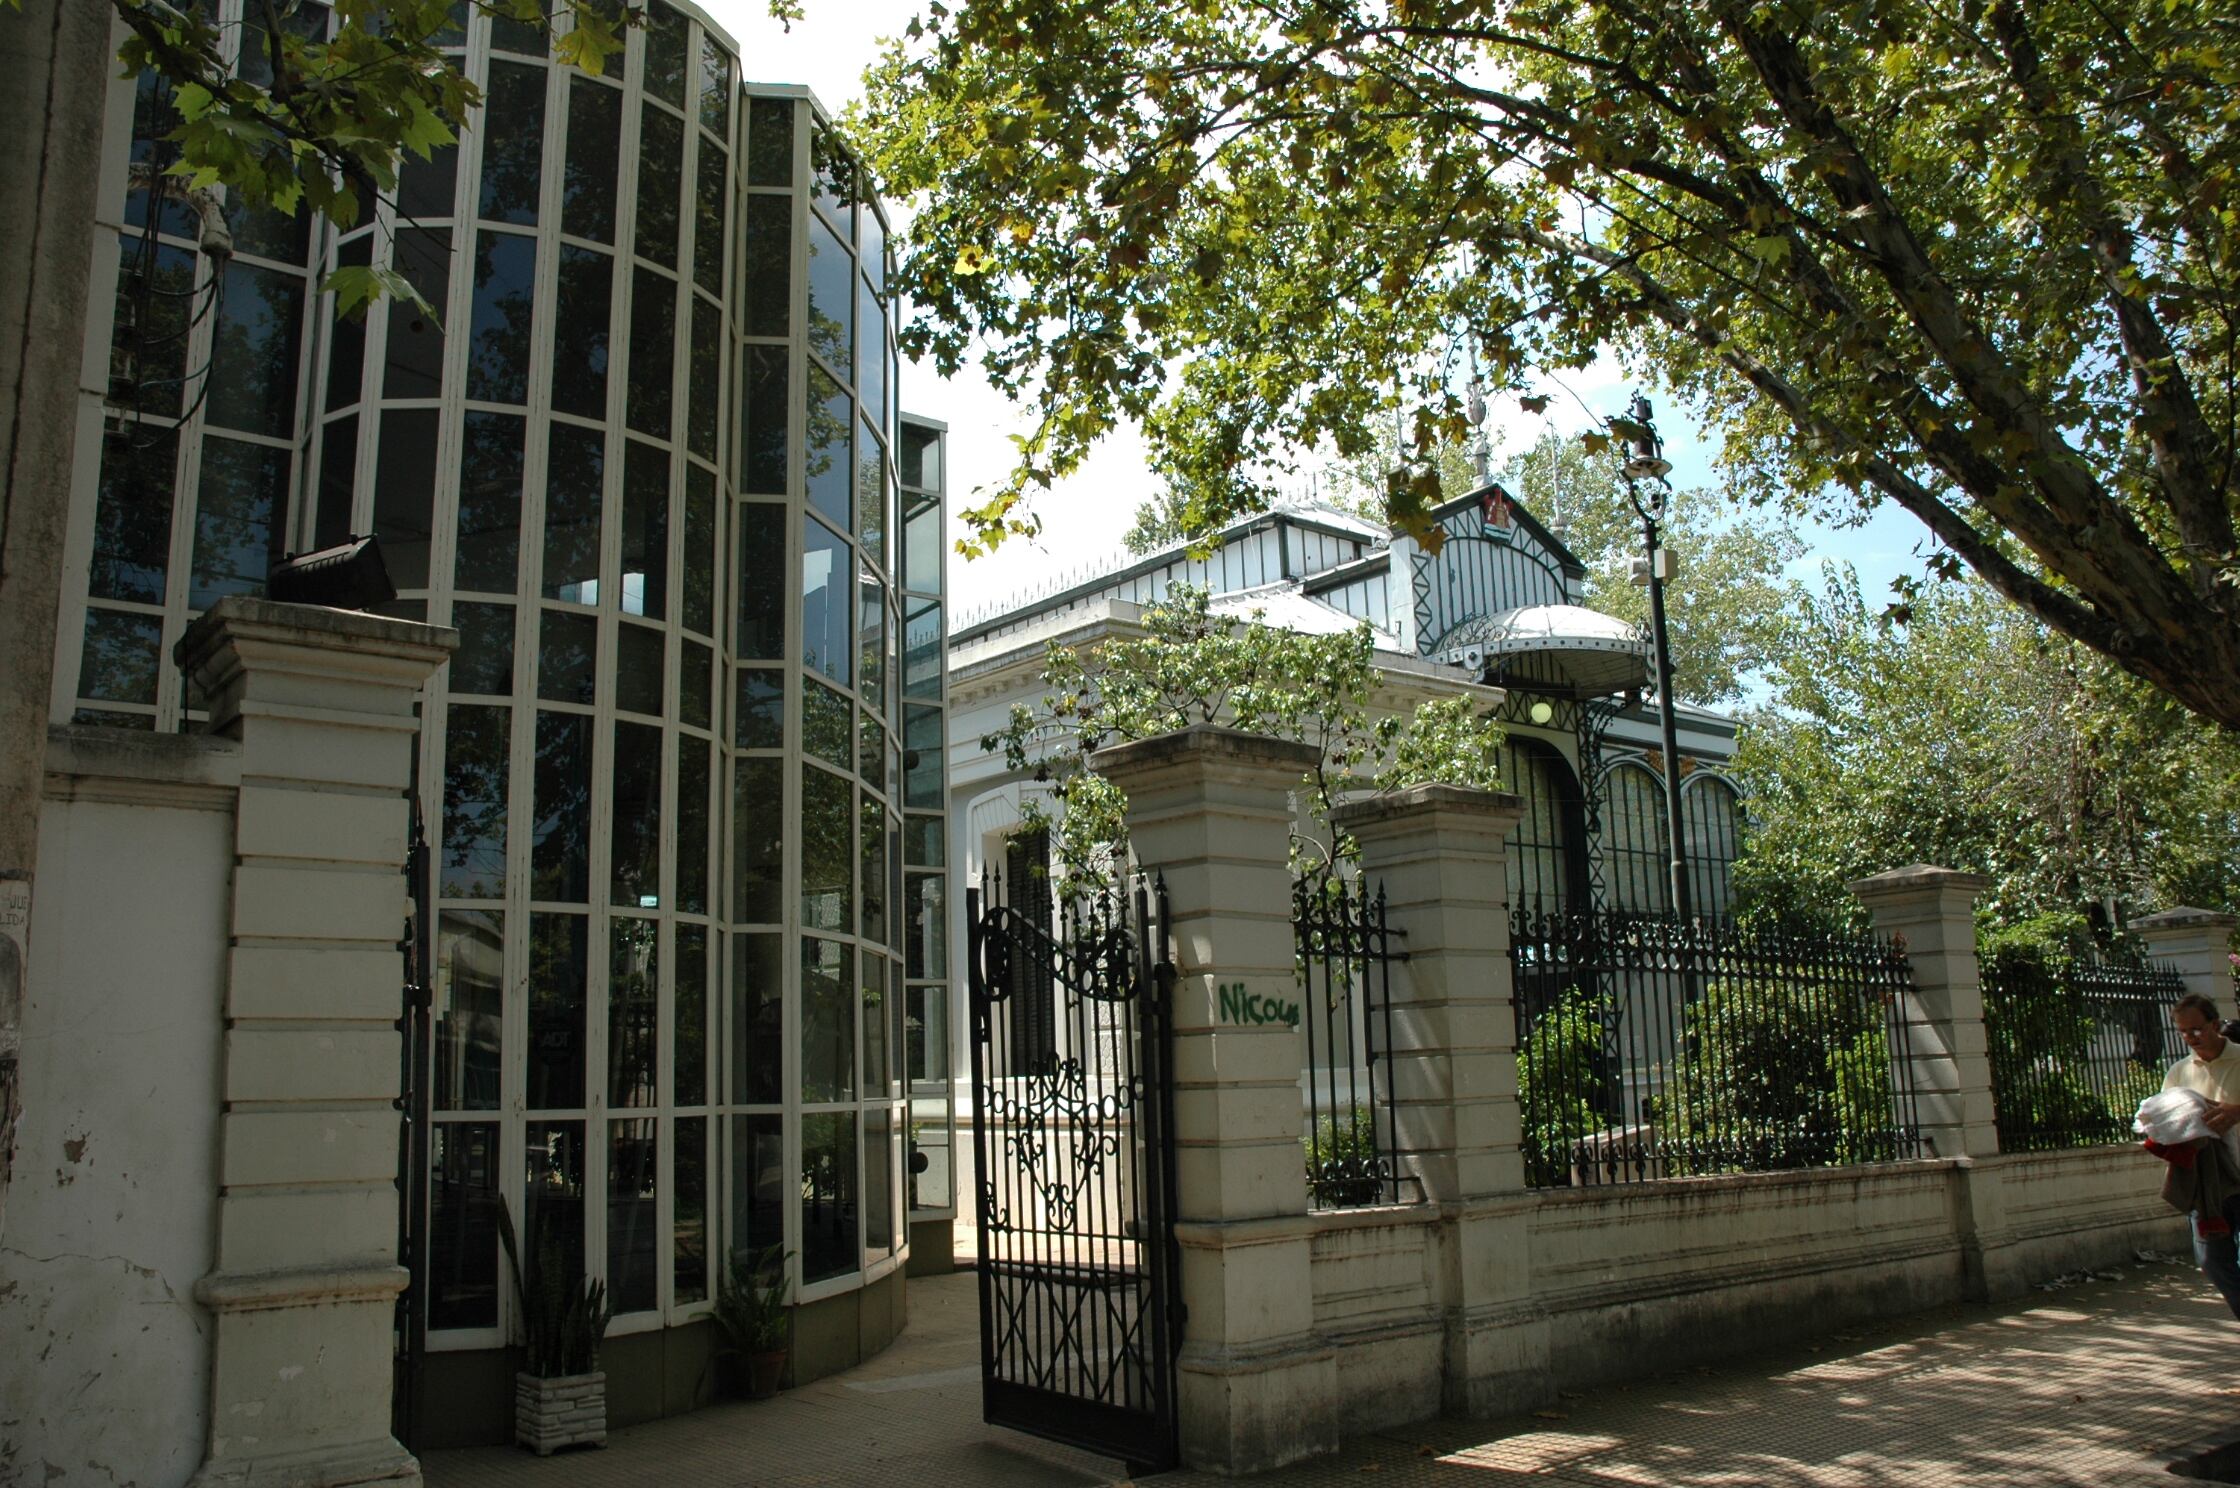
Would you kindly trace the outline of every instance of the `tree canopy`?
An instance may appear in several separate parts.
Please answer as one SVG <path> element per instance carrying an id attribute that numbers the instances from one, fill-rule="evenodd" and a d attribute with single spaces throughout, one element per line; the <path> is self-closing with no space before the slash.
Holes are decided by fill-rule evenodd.
<path id="1" fill-rule="evenodd" d="M 2240 81 L 2240 21 L 2215 0 L 1982 0 L 1834 5 L 1791 0 L 1192 0 L 962 0 L 934 5 L 877 67 L 857 123 L 889 191 L 916 206 L 904 279 L 920 311 L 904 343 L 948 372 L 977 354 L 995 384 L 1036 400 L 1042 417 L 1011 478 L 972 514 L 987 541 L 1118 419 L 1139 418 L 1197 527 L 1253 505 L 1268 475 L 1327 445 L 1358 455 L 1398 397 L 1412 410 L 1415 449 L 1466 436 L 1467 377 L 1522 392 L 1535 369 L 1578 367 L 1610 349 L 1655 372 L 1723 433 L 1729 465 L 1750 495 L 1901 504 L 1935 534 L 1939 572 L 1971 567 L 2002 595 L 2210 718 L 2240 727 L 2240 612 L 2232 509 L 2236 264 L 2234 85 Z M 1423 460 L 1394 488 L 1393 517 L 1420 529 L 1438 477 Z"/>

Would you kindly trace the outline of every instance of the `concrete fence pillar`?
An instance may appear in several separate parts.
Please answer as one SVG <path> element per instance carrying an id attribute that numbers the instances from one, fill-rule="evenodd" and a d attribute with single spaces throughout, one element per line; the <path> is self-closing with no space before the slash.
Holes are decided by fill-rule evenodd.
<path id="1" fill-rule="evenodd" d="M 1128 796 L 1127 825 L 1138 862 L 1166 879 L 1176 980 L 1172 1010 L 1182 1298 L 1187 1311 L 1180 1360 L 1179 1397 L 1182 1457 L 1194 1467 L 1230 1473 L 1259 1471 L 1337 1447 L 1334 1355 L 1315 1341 L 1300 1086 L 1303 1041 L 1294 1024 L 1246 1010 L 1297 1005 L 1289 848 L 1291 792 L 1318 757 L 1312 747 L 1205 725 L 1099 751 L 1090 764 Z"/>
<path id="2" fill-rule="evenodd" d="M 2240 922 L 2240 916 L 2188 907 L 2177 907 L 2134 921 L 2131 928 L 2143 939 L 2149 956 L 2172 963 L 2184 982 L 2186 991 L 2209 997 L 2224 1018 L 2233 1016 L 2235 1009 L 2234 969 L 2230 957 L 2232 931 Z"/>
<path id="3" fill-rule="evenodd" d="M 1490 1415 L 1541 1402 L 1548 1392 L 1546 1312 L 1535 1304 L 1530 1279 L 1528 1221 L 1532 1201 L 1524 1191 L 1506 872 L 1506 838 L 1522 812 L 1519 796 L 1435 784 L 1341 805 L 1332 822 L 1360 842 L 1363 882 L 1386 897 L 1387 923 L 1408 960 L 1390 978 L 1394 1051 L 1392 1090 L 1402 1161 L 1442 1211 L 1443 1405 L 1448 1411 Z"/>
<path id="4" fill-rule="evenodd" d="M 195 1485 L 327 1485 L 418 1480 L 417 1462 L 390 1435 L 392 1305 L 408 1279 L 396 1256 L 401 988 L 411 767 L 417 690 L 456 646 L 456 632 L 350 612 L 229 596 L 194 624 L 178 644 L 177 659 L 210 702 L 211 731 L 238 739 L 242 753 L 225 1023 L 216 1262 L 195 1295 L 214 1315 L 210 1439 Z"/>

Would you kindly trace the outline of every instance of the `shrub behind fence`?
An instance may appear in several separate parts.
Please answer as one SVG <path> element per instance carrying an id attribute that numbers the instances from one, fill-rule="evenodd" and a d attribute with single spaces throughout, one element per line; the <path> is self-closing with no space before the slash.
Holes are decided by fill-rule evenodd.
<path id="1" fill-rule="evenodd" d="M 1554 913 L 1513 911 L 1511 948 L 1517 1015 L 1521 1137 L 1527 1184 L 1542 1187 L 1885 1161 L 1921 1155 L 1902 996 L 1912 985 L 1904 951 L 1886 938 L 1830 931 L 1766 930 L 1617 911 Z"/>
<path id="2" fill-rule="evenodd" d="M 1420 1197 L 1412 1178 L 1399 1172 L 1396 1112 L 1392 1100 L 1393 1043 L 1390 966 L 1406 956 L 1391 944 L 1399 932 L 1387 929 L 1383 894 L 1357 882 L 1350 884 L 1312 875 L 1294 881 L 1295 968 L 1301 994 L 1296 1013 L 1306 1038 L 1306 1116 L 1303 1143 L 1310 1207 L 1322 1209 L 1393 1203 Z"/>
<path id="3" fill-rule="evenodd" d="M 1999 1148 L 2006 1153 L 2055 1150 L 2130 1141 L 2130 1122 L 2140 1100 L 2159 1089 L 2166 1069 L 2186 1053 L 2169 1018 L 2185 988 L 2177 969 L 2137 954 L 2071 951 L 2026 944 L 1987 949 L 1979 957 Z"/>

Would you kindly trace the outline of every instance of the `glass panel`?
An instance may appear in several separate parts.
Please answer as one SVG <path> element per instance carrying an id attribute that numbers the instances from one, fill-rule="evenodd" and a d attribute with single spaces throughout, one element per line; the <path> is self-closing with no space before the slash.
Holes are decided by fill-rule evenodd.
<path id="1" fill-rule="evenodd" d="M 947 989 L 944 984 L 911 987 L 908 994 L 909 1015 L 906 1025 L 908 1039 L 906 1075 L 913 1084 L 942 1083 L 949 1079 L 947 1019 Z"/>
<path id="2" fill-rule="evenodd" d="M 781 760 L 768 758 L 741 758 L 734 764 L 733 839 L 734 921 L 742 923 L 773 923 L 780 919 L 783 849 L 786 833 Z"/>
<path id="3" fill-rule="evenodd" d="M 627 411 L 630 427 L 665 439 L 670 437 L 676 322 L 676 284 L 665 276 L 643 267 L 634 270 Z"/>
<path id="4" fill-rule="evenodd" d="M 756 98 L 750 102 L 750 127 L 747 169 L 749 185 L 787 187 L 793 184 L 794 141 L 793 136 L 795 105 L 790 99 Z"/>
<path id="5" fill-rule="evenodd" d="M 742 491 L 747 494 L 785 495 L 788 490 L 787 455 L 788 444 L 787 415 L 788 389 L 786 348 L 770 346 L 755 346 L 747 348 L 747 384 L 741 404 L 744 425 L 743 436 Z"/>
<path id="6" fill-rule="evenodd" d="M 452 695 L 475 694 L 505 697 L 511 694 L 513 682 L 514 611 L 511 605 L 461 601 L 454 603 L 451 624 L 460 632 L 460 642 L 450 661 L 449 690 Z"/>
<path id="7" fill-rule="evenodd" d="M 531 917 L 530 958 L 530 994 L 527 1031 L 527 1106 L 532 1109 L 580 1109 L 585 1099 L 586 990 L 588 970 L 588 919 L 580 914 L 533 913 Z"/>
<path id="8" fill-rule="evenodd" d="M 940 710 L 919 706 L 906 706 L 904 739 L 905 805 L 936 810 L 945 809 L 943 782 L 943 725 Z"/>
<path id="9" fill-rule="evenodd" d="M 495 911 L 444 910 L 439 917 L 435 953 L 436 975 L 432 994 L 433 1110 L 498 1110 L 500 1101 L 503 1043 L 504 938 L 502 914 Z"/>
<path id="10" fill-rule="evenodd" d="M 864 1053 L 864 1091 L 866 1098 L 876 1099 L 886 1096 L 894 1073 L 891 1069 L 887 1036 L 890 1021 L 887 994 L 889 961 L 883 952 L 865 951 L 862 960 L 862 1033 Z"/>
<path id="11" fill-rule="evenodd" d="M 495 1327 L 498 1321 L 499 1269 L 498 1215 L 500 1199 L 499 1126 L 485 1123 L 438 1123 L 432 1129 L 429 1160 L 430 1259 L 428 1327 L 432 1330 Z"/>
<path id="12" fill-rule="evenodd" d="M 883 293 L 887 287 L 885 261 L 886 230 L 880 219 L 876 208 L 868 195 L 858 214 L 858 251 L 861 270 L 870 278 L 873 289 Z"/>
<path id="13" fill-rule="evenodd" d="M 356 458 L 357 415 L 350 415 L 330 422 L 323 431 L 315 540 L 318 547 L 334 546 L 351 533 L 353 527 Z"/>
<path id="14" fill-rule="evenodd" d="M 487 232 L 479 234 L 474 284 L 475 289 L 468 357 L 467 396 L 472 399 L 513 404 L 525 403 L 533 333 L 535 240 L 527 235 Z"/>
<path id="15" fill-rule="evenodd" d="M 491 61 L 484 110 L 480 214 L 485 219 L 523 225 L 534 224 L 537 219 L 547 73 L 543 67 L 500 61 Z"/>
<path id="16" fill-rule="evenodd" d="M 524 465 L 524 418 L 509 414 L 469 410 L 464 416 L 455 576 L 458 589 L 513 593 L 516 583 Z"/>
<path id="17" fill-rule="evenodd" d="M 677 830 L 676 907 L 687 913 L 704 913 L 708 911 L 710 827 L 711 745 L 690 735 L 678 737 L 678 823 Z"/>
<path id="18" fill-rule="evenodd" d="M 853 239 L 854 164 L 830 130 L 820 125 L 813 125 L 811 140 L 811 171 L 815 205 L 833 222 L 842 239 Z"/>
<path id="19" fill-rule="evenodd" d="M 790 274 L 792 263 L 792 203 L 789 197 L 756 195 L 746 198 L 744 259 L 746 279 L 743 331 L 746 335 L 780 337 L 790 334 Z"/>
<path id="20" fill-rule="evenodd" d="M 857 531 L 865 561 L 883 572 L 887 571 L 889 563 L 886 541 L 887 517 L 891 492 L 884 450 L 867 423 L 856 430 L 857 466 L 856 481 Z"/>
<path id="21" fill-rule="evenodd" d="M 857 299 L 856 321 L 858 334 L 857 363 L 857 384 L 866 419 L 881 430 L 887 428 L 888 402 L 885 318 L 881 301 L 866 281 L 859 277 L 855 284 Z"/>
<path id="22" fill-rule="evenodd" d="M 680 648 L 679 721 L 697 728 L 712 728 L 713 688 L 711 673 L 712 653 L 709 648 L 689 640 L 681 640 Z"/>
<path id="23" fill-rule="evenodd" d="M 905 878 L 905 903 L 907 974 L 912 979 L 928 978 L 937 979 L 947 977 L 946 947 L 945 880 L 940 874 L 911 874 Z"/>
<path id="24" fill-rule="evenodd" d="M 559 251 L 552 404 L 557 411 L 603 420 L 607 416 L 608 374 L 613 287 L 613 260 L 608 254 L 563 243 Z"/>
<path id="25" fill-rule="evenodd" d="M 647 1108 L 657 1104 L 658 1024 L 658 924 L 655 920 L 616 916 L 610 927 L 610 974 L 608 1000 L 608 1105 L 620 1109 Z"/>
<path id="26" fill-rule="evenodd" d="M 634 248 L 637 256 L 673 269 L 677 267 L 677 250 L 680 231 L 680 201 L 683 188 L 683 126 L 678 119 L 656 108 L 642 108 L 641 154 Z"/>
<path id="27" fill-rule="evenodd" d="M 669 462 L 668 452 L 631 440 L 626 449 L 622 535 L 621 607 L 624 613 L 654 619 L 665 617 L 668 586 Z"/>
<path id="28" fill-rule="evenodd" d="M 390 297 L 382 393 L 387 398 L 430 398 L 440 395 L 444 339 L 440 324 L 407 298 Z M 452 233 L 447 229 L 402 229 L 394 235 L 393 262 L 428 304 L 441 314 L 447 302 Z"/>
<path id="29" fill-rule="evenodd" d="M 942 607 L 940 601 L 911 598 L 905 601 L 904 656 L 904 693 L 907 697 L 939 700 L 941 694 L 944 660 L 942 644 Z"/>
<path id="30" fill-rule="evenodd" d="M 886 711 L 885 688 L 885 652 L 888 636 L 888 628 L 885 585 L 874 577 L 866 576 L 860 581 L 857 636 L 858 658 L 857 685 L 859 694 L 882 714 Z"/>
<path id="31" fill-rule="evenodd" d="M 505 893 L 508 806 L 507 791 L 511 709 L 503 707 L 453 704 L 447 708 L 441 862 L 438 893 L 449 898 L 497 899 Z"/>
<path id="32" fill-rule="evenodd" d="M 542 589 L 544 596 L 582 604 L 597 604 L 604 453 L 603 432 L 557 422 L 551 425 L 547 477 Z"/>
<path id="33" fill-rule="evenodd" d="M 160 617 L 91 609 L 87 613 L 78 695 L 84 699 L 154 705 L 160 676 L 162 625 Z"/>
<path id="34" fill-rule="evenodd" d="M 943 571 L 944 551 L 941 504 L 931 496 L 906 492 L 904 496 L 905 548 L 903 569 L 909 589 L 937 595 L 943 592 Z"/>
<path id="35" fill-rule="evenodd" d="M 806 676 L 803 685 L 803 748 L 807 754 L 845 771 L 852 766 L 853 709 L 846 696 Z"/>
<path id="36" fill-rule="evenodd" d="M 143 424 L 111 421 L 104 436 L 88 593 L 93 597 L 156 604 L 164 603 L 176 475 L 177 438 L 175 430 Z"/>
<path id="37" fill-rule="evenodd" d="M 712 635 L 717 581 L 715 570 L 716 482 L 714 473 L 699 465 L 686 464 L 682 588 L 682 620 L 687 628 L 704 635 Z"/>
<path id="38" fill-rule="evenodd" d="M 864 1118 L 864 1243 L 867 1260 L 882 1259 L 895 1248 L 893 1187 L 895 1170 L 893 1146 L 893 1121 L 890 1111 L 866 1111 Z"/>
<path id="39" fill-rule="evenodd" d="M 725 208 L 729 199 L 727 157 L 721 148 L 704 138 L 700 140 L 694 208 L 695 212 L 693 276 L 697 283 L 711 294 L 721 295 L 723 287 Z"/>
<path id="40" fill-rule="evenodd" d="M 668 5 L 656 3 L 650 6 L 647 18 L 644 87 L 648 93 L 681 109 L 685 106 L 688 37 L 684 19 Z"/>
<path id="41" fill-rule="evenodd" d="M 741 748 L 780 748 L 783 744 L 784 712 L 784 673 L 772 669 L 743 668 L 737 674 L 737 710 L 735 744 Z"/>
<path id="42" fill-rule="evenodd" d="M 941 867 L 945 865 L 945 833 L 943 820 L 937 816 L 912 815 L 906 819 L 904 829 L 906 861 L 913 866 Z"/>
<path id="43" fill-rule="evenodd" d="M 857 1237 L 856 1113 L 848 1112 L 804 1115 L 802 1121 L 801 1228 L 802 1276 L 805 1283 L 855 1271 L 860 1265 Z"/>
<path id="44" fill-rule="evenodd" d="M 716 454 L 719 399 L 721 388 L 722 315 L 716 304 L 695 294 L 692 298 L 691 342 L 689 351 L 686 443 L 691 452 L 712 461 Z"/>
<path id="45" fill-rule="evenodd" d="M 433 408 L 390 409 L 383 412 L 374 498 L 373 524 L 390 579 L 400 591 L 425 589 L 429 582 L 439 412 Z"/>
<path id="46" fill-rule="evenodd" d="M 858 798 L 858 833 L 861 897 L 860 933 L 866 939 L 882 945 L 887 942 L 886 905 L 887 819 L 884 805 L 877 796 L 865 791 Z"/>
<path id="47" fill-rule="evenodd" d="M 525 1129 L 524 1212 L 520 1229 L 522 1253 L 539 1255 L 548 1274 L 575 1279 L 585 1274 L 585 1178 L 584 1125 L 583 1121 L 529 1122 Z"/>
<path id="48" fill-rule="evenodd" d="M 842 242 L 822 220 L 812 217 L 808 225 L 809 262 L 808 271 L 808 345 L 844 380 L 854 380 L 853 342 L 855 263 Z"/>
<path id="49" fill-rule="evenodd" d="M 301 278 L 235 260 L 227 266 L 214 339 L 204 413 L 209 424 L 280 438 L 293 438 L 296 433 L 296 400 L 305 290 Z"/>
<path id="50" fill-rule="evenodd" d="M 397 215 L 403 222 L 448 218 L 454 215 L 460 150 L 456 145 L 433 150 L 425 161 L 407 152 L 403 157 L 398 177 Z"/>
<path id="51" fill-rule="evenodd" d="M 867 712 L 859 717 L 856 770 L 859 777 L 868 787 L 883 794 L 892 790 L 886 777 L 885 767 L 888 756 L 887 736 L 883 726 Z"/>
<path id="52" fill-rule="evenodd" d="M 842 943 L 807 935 L 801 939 L 802 969 L 802 1099 L 806 1104 L 853 1099 L 856 1086 L 856 1007 L 853 951 Z"/>
<path id="53" fill-rule="evenodd" d="M 901 481 L 906 487 L 939 488 L 942 482 L 941 464 L 942 440 L 938 431 L 917 425 L 906 425 L 901 431 L 899 460 Z"/>
<path id="54" fill-rule="evenodd" d="M 674 1233 L 672 1259 L 673 1303 L 682 1305 L 705 1300 L 708 1296 L 707 1169 L 707 1118 L 679 1118 L 675 1123 L 673 1202 Z"/>
<path id="55" fill-rule="evenodd" d="M 174 105 L 172 85 L 152 71 L 141 72 L 136 84 L 129 160 L 133 165 L 160 168 L 175 156 L 175 146 L 163 138 L 183 123 Z M 158 200 L 159 231 L 192 240 L 197 234 L 197 218 L 191 207 L 167 194 Z M 127 193 L 124 219 L 135 228 L 146 226 L 147 194 L 145 186 Z"/>
<path id="56" fill-rule="evenodd" d="M 704 33 L 701 38 L 699 111 L 701 124 L 719 139 L 727 138 L 729 123 L 729 102 L 733 84 L 729 58 L 710 36 Z"/>
<path id="57" fill-rule="evenodd" d="M 803 770 L 801 816 L 802 868 L 802 919 L 807 928 L 846 932 L 854 925 L 854 860 L 850 786 L 846 780 L 810 766 Z"/>
<path id="58" fill-rule="evenodd" d="M 331 315 L 325 407 L 331 411 L 356 402 L 360 396 L 364 367 L 367 309 L 361 306 L 351 312 Z M 364 267 L 370 264 L 371 233 L 366 233 L 338 248 L 336 262 L 339 267 Z M 448 159 L 456 154 L 451 149 L 439 153 Z"/>
<path id="59" fill-rule="evenodd" d="M 588 855 L 591 764 L 591 721 L 587 716 L 539 711 L 537 717 L 531 895 L 538 900 L 582 903 L 589 897 Z"/>
<path id="60" fill-rule="evenodd" d="M 171 416 L 180 413 L 191 309 L 206 302 L 196 291 L 198 279 L 195 254 L 166 244 L 154 248 L 152 272 L 143 275 L 146 253 L 128 244 L 119 268 L 115 311 L 117 328 L 111 355 L 110 396 L 114 403 L 143 412 Z"/>
<path id="61" fill-rule="evenodd" d="M 658 629 L 624 623 L 618 638 L 616 665 L 616 706 L 624 710 L 659 716 L 663 711 L 665 656 L 665 633 Z"/>
<path id="62" fill-rule="evenodd" d="M 738 620 L 735 646 L 741 660 L 784 660 L 786 513 L 784 507 L 744 503 L 737 508 L 738 542 Z"/>
<path id="63" fill-rule="evenodd" d="M 690 1107 L 707 1103 L 707 1017 L 708 933 L 705 927 L 679 924 L 675 932 L 673 1064 L 673 1105 Z"/>
<path id="64" fill-rule="evenodd" d="M 951 1210 L 955 1201 L 951 1155 L 952 1133 L 947 1095 L 913 1100 L 907 1146 L 912 1155 L 912 1170 L 920 1157 L 924 1160 L 923 1171 L 911 1171 L 908 1181 L 909 1203 L 913 1209 Z"/>
<path id="65" fill-rule="evenodd" d="M 588 705 L 596 700 L 597 619 L 593 616 L 547 609 L 541 613 L 537 693 L 540 699 Z"/>
<path id="66" fill-rule="evenodd" d="M 732 1087 L 731 1101 L 744 1104 L 773 1104 L 780 1099 L 783 1040 L 783 973 L 780 937 L 771 933 L 734 936 Z"/>
<path id="67" fill-rule="evenodd" d="M 543 58 L 547 53 L 548 24 L 507 18 L 493 13 L 491 24 L 491 44 L 494 49 Z M 546 0 L 538 7 L 548 18 L 553 7 L 553 0 Z"/>
<path id="68" fill-rule="evenodd" d="M 819 523 L 805 522 L 802 589 L 802 662 L 845 686 L 851 682 L 853 641 L 851 631 L 851 554 L 847 544 Z"/>
<path id="69" fill-rule="evenodd" d="M 562 182 L 564 232 L 608 244 L 614 240 L 622 91 L 581 75 L 571 76 L 566 162 Z"/>
<path id="70" fill-rule="evenodd" d="M 732 1220 L 730 1238 L 735 1252 L 753 1252 L 784 1244 L 784 1203 L 788 1187 L 780 1115 L 740 1115 L 732 1118 L 731 1183 Z"/>
<path id="71" fill-rule="evenodd" d="M 617 722 L 614 736 L 610 903 L 637 908 L 658 908 L 660 883 L 660 825 L 663 747 L 660 728 L 631 722 Z"/>

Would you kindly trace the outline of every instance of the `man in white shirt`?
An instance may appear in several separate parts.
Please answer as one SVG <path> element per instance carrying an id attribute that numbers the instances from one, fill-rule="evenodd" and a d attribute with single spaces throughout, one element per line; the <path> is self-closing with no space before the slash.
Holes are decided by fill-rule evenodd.
<path id="1" fill-rule="evenodd" d="M 2224 1038 L 2215 1004 L 2205 996 L 2194 992 L 2181 997 L 2173 1008 L 2172 1021 L 2190 1053 L 2171 1067 L 2163 1083 L 2163 1090 L 2187 1089 L 2199 1092 L 2213 1102 L 2206 1118 L 2208 1126 L 2221 1134 L 2240 1120 L 2240 1043 Z M 2236 1317 L 2240 1317 L 2240 1255 L 2232 1231 L 2203 1236 L 2198 1215 L 2191 1230 L 2197 1263 L 2227 1301 Z"/>

